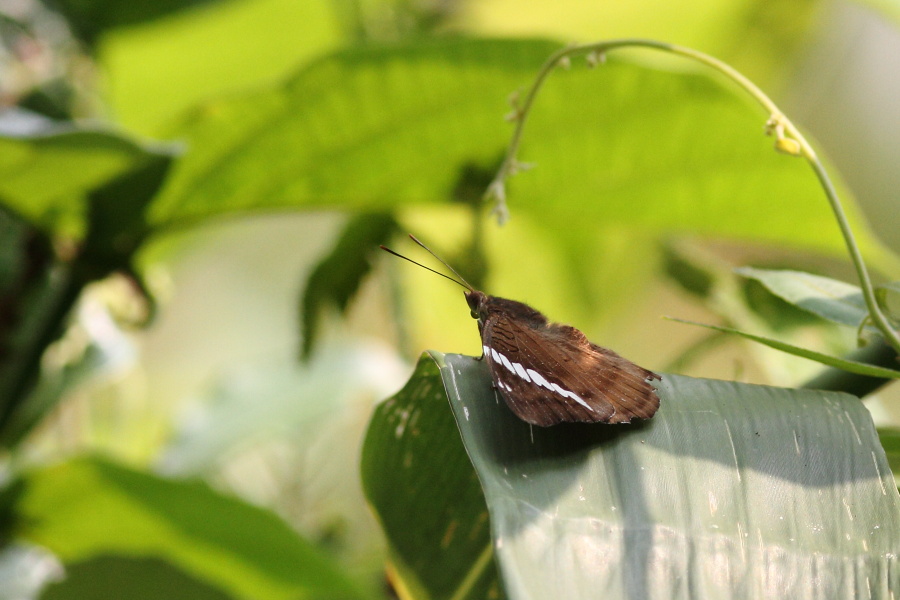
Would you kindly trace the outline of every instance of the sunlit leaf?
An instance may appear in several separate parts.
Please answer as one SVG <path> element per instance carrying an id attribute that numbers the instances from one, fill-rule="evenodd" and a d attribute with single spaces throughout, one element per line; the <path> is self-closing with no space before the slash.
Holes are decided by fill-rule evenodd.
<path id="1" fill-rule="evenodd" d="M 559 45 L 535 40 L 478 40 L 457 38 L 345 50 L 313 64 L 281 86 L 231 100 L 208 104 L 191 118 L 184 130 L 192 149 L 152 213 L 158 224 L 228 212 L 290 207 L 344 207 L 369 210 L 394 208 L 402 204 L 446 202 L 465 167 L 493 165 L 506 147 L 511 130 L 502 120 L 510 92 L 529 84 L 541 63 Z M 537 166 L 511 180 L 510 209 L 529 212 L 547 225 L 585 232 L 601 223 L 619 223 L 646 230 L 686 230 L 779 241 L 792 245 L 839 249 L 840 237 L 821 233 L 833 220 L 814 177 L 803 162 L 776 154 L 760 131 L 766 115 L 735 98 L 733 91 L 703 75 L 650 68 L 612 59 L 594 72 L 582 67 L 553 73 L 529 120 L 520 158 Z"/>

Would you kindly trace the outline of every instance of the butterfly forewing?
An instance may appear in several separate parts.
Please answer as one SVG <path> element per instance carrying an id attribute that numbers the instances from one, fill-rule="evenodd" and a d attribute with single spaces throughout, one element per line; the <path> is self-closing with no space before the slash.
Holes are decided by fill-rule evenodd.
<path id="1" fill-rule="evenodd" d="M 593 344 L 578 330 L 570 326 L 548 323 L 544 316 L 525 304 L 500 298 L 485 296 L 481 313 L 481 328 L 483 348 L 495 386 L 511 410 L 520 418 L 535 425 L 548 426 L 563 422 L 627 423 L 636 418 L 646 419 L 653 416 L 659 406 L 659 399 L 650 381 L 660 377 L 611 351 Z"/>

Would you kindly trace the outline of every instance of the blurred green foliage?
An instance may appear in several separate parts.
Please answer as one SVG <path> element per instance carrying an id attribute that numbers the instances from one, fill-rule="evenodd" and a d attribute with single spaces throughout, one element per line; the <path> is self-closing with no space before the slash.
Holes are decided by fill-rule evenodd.
<path id="1" fill-rule="evenodd" d="M 654 317 L 682 300 L 670 289 L 680 285 L 727 323 L 744 328 L 769 327 L 803 345 L 810 331 L 836 354 L 848 341 L 797 317 L 796 299 L 746 289 L 722 274 L 724 261 L 688 260 L 659 240 L 710 239 L 741 249 L 751 240 L 761 252 L 754 265 L 799 263 L 833 270 L 843 247 L 815 179 L 802 162 L 776 154 L 761 130 L 766 118 L 715 76 L 656 56 L 625 52 L 591 72 L 582 61 L 554 73 L 531 115 L 520 158 L 537 166 L 510 181 L 511 224 L 498 230 L 478 200 L 509 139 L 509 95 L 526 87 L 547 55 L 570 39 L 638 35 L 688 44 L 723 58 L 777 91 L 812 38 L 823 3 L 712 1 L 683 5 L 559 2 L 384 0 L 168 0 L 161 2 L 30 0 L 0 11 L 0 93 L 9 110 L 0 113 L 0 443 L 4 451 L 6 549 L 0 565 L 14 565 L 16 544 L 40 544 L 70 577 L 46 588 L 43 598 L 96 597 L 342 598 L 383 596 L 384 555 L 361 498 L 355 462 L 373 399 L 398 388 L 397 354 L 360 344 L 362 335 L 396 341 L 403 347 L 465 338 L 477 349 L 476 330 L 459 298 L 426 274 L 413 272 L 415 293 L 400 295 L 398 277 L 373 277 L 372 247 L 407 229 L 422 233 L 472 281 L 492 292 L 527 300 L 653 357 L 701 355 Z M 273 225 L 244 245 L 219 243 L 215 228 L 288 212 L 307 222 L 288 312 L 299 319 L 271 327 L 292 341 L 289 351 L 267 340 L 216 364 L 242 323 L 253 331 L 271 288 L 245 286 L 230 268 L 240 254 L 280 242 Z M 182 338 L 154 350 L 198 382 L 165 395 L 154 382 L 152 330 L 130 332 L 124 322 L 144 323 L 176 313 L 165 275 L 193 245 L 208 247 L 216 260 L 189 288 L 196 303 L 175 327 Z M 414 515 L 427 525 L 403 541 L 402 570 L 436 540 L 484 549 L 488 534 L 473 470 L 440 472 L 440 464 L 416 472 L 423 482 L 439 474 L 475 533 L 454 539 L 433 514 Z M 468 568 L 478 578 L 461 582 L 475 596 L 501 594 L 494 571 L 482 571 L 490 553 L 465 550 L 457 572 L 437 587 L 452 591 Z M 217 313 L 204 294 L 207 282 L 232 280 L 240 312 L 203 329 L 204 318 Z M 445 418 L 415 443 L 461 458 L 452 423 Z M 383 509 L 399 490 L 364 456 L 364 484 Z M 753 349 L 738 355 L 782 383 L 787 363 Z M 894 266 L 849 205 L 863 245 L 885 270 Z M 276 348 L 284 357 L 301 348 L 311 364 L 298 374 L 262 351 Z M 70 458 L 79 451 L 141 446 L 114 459 Z M 411 493 L 392 505 L 391 519 L 402 522 L 422 498 Z M 182 414 L 190 396 L 214 396 L 191 417 Z M 157 472 L 199 474 L 215 485 L 178 481 Z M 262 257 L 255 282 L 264 281 L 268 264 L 289 258 Z M 437 372 L 428 373 L 430 399 L 441 398 Z M 399 593 L 428 598 L 429 583 Z M 207 352 L 193 351 L 198 338 L 208 339 Z M 392 430 L 381 431 L 389 454 Z"/>

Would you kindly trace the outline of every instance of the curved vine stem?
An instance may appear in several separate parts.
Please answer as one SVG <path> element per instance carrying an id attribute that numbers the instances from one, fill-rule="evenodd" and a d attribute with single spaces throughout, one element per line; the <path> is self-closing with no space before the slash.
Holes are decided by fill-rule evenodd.
<path id="1" fill-rule="evenodd" d="M 520 105 L 516 105 L 512 118 L 516 124 L 506 155 L 494 179 L 486 191 L 486 198 L 495 200 L 494 212 L 502 224 L 508 217 L 505 196 L 505 180 L 523 167 L 516 158 L 524 128 L 536 97 L 550 73 L 557 67 L 568 62 L 573 56 L 586 55 L 590 64 L 598 64 L 609 51 L 626 47 L 640 47 L 653 49 L 689 58 L 717 70 L 735 82 L 752 96 L 769 114 L 767 133 L 776 135 L 776 149 L 787 154 L 804 157 L 810 164 L 824 190 L 845 241 L 852 262 L 857 272 L 862 292 L 872 320 L 890 346 L 900 355 L 900 338 L 878 305 L 870 277 L 842 206 L 832 183 L 811 145 L 794 125 L 780 110 L 771 99 L 750 80 L 725 63 L 713 57 L 690 48 L 651 40 L 634 38 L 614 40 L 566 47 L 554 53 L 542 66 L 535 80 Z"/>

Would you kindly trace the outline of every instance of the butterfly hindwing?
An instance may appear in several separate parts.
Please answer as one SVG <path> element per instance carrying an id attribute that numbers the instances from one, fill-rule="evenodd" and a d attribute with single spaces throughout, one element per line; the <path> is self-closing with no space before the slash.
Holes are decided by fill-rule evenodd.
<path id="1" fill-rule="evenodd" d="M 613 352 L 591 343 L 581 332 L 573 327 L 549 323 L 541 313 L 519 302 L 487 296 L 481 322 L 483 349 L 495 386 L 511 410 L 520 418 L 535 425 L 548 426 L 563 422 L 627 423 L 636 418 L 646 419 L 653 416 L 659 406 L 659 399 L 650 381 L 660 377 Z"/>

